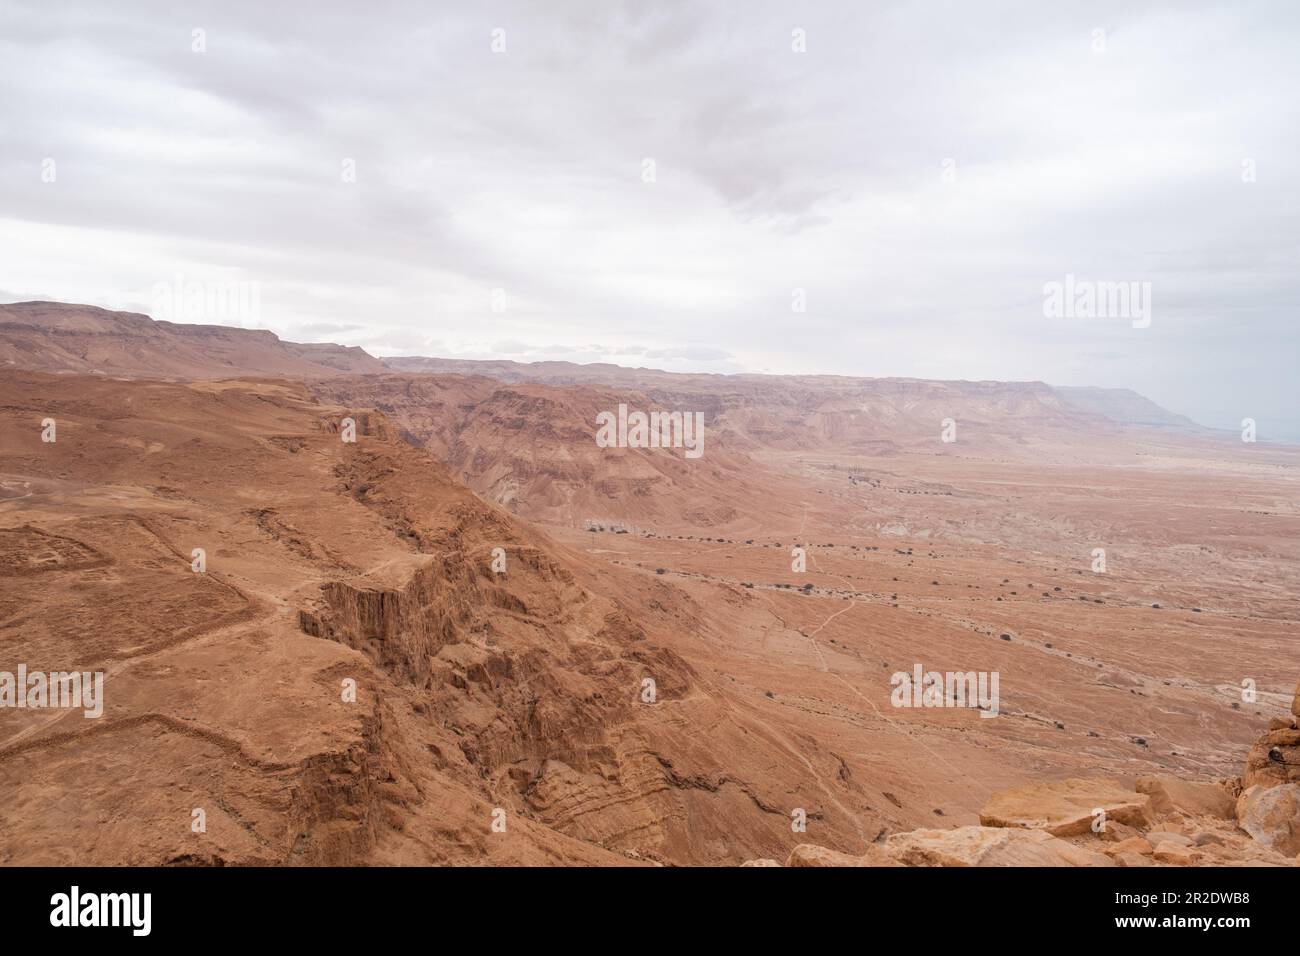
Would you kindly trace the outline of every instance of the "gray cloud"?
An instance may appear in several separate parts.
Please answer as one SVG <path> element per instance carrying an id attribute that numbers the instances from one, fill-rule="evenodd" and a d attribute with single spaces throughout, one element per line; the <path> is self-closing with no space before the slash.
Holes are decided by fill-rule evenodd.
<path id="1" fill-rule="evenodd" d="M 1300 14 L 1288 3 L 1011 3 L 755 4 L 489 2 L 457 8 L 391 0 L 285 9 L 248 1 L 114 5 L 7 0 L 0 14 L 0 285 L 16 298 L 44 297 L 141 308 L 159 281 L 245 281 L 260 285 L 263 324 L 289 336 L 332 337 L 386 354 L 437 347 L 447 355 L 647 362 L 678 369 L 1019 379 L 1132 387 L 1175 410 L 1223 427 L 1254 416 L 1262 433 L 1300 438 L 1293 370 L 1300 285 L 1300 194 L 1292 170 L 1300 141 Z M 1113 321 L 1045 319 L 1042 286 L 1069 273 L 1085 279 L 1151 281 L 1155 308 L 1150 329 Z M 806 30 L 807 53 L 791 50 L 793 29 Z M 490 50 L 493 29 L 505 30 L 505 53 Z M 192 51 L 193 30 L 206 30 L 206 53 Z M 643 160 L 655 160 L 655 182 L 642 182 Z M 55 160 L 57 180 L 42 182 L 44 160 Z M 355 160 L 356 182 L 341 177 L 346 159 Z M 791 311 L 799 289 L 808 311 Z"/>

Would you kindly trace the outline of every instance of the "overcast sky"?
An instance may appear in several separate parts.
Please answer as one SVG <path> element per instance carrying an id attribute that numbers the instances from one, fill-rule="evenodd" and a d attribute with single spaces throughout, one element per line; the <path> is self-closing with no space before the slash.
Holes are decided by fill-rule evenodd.
<path id="1" fill-rule="evenodd" d="M 1229 427 L 1256 417 L 1261 437 L 1300 439 L 1300 315 L 1300 6 L 1294 3 L 800 3 L 318 2 L 287 11 L 265 2 L 0 2 L 0 299 L 50 298 L 159 314 L 159 283 L 249 283 L 259 308 L 226 317 L 183 308 L 172 318 L 266 327 L 291 340 L 358 344 L 375 353 L 614 362 L 687 371 L 750 371 L 1015 380 L 1131 387 L 1206 424 Z M 1121 318 L 1045 316 L 1044 283 L 1075 280 L 1151 283 L 1150 326 Z"/>

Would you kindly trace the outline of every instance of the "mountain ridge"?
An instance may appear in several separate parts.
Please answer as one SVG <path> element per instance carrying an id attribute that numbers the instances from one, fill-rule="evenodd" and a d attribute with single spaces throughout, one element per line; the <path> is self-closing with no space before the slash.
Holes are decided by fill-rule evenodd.
<path id="1" fill-rule="evenodd" d="M 678 372 L 605 363 L 538 362 L 522 363 L 511 360 L 473 360 L 419 356 L 375 357 L 359 346 L 290 342 L 269 330 L 170 322 L 134 312 L 116 311 L 88 305 L 36 300 L 0 304 L 0 366 L 58 373 L 80 373 L 183 380 L 263 374 L 305 378 L 342 374 L 427 373 L 478 375 L 513 384 L 525 382 L 554 385 L 599 385 L 672 390 L 687 386 L 731 387 L 758 385 L 847 389 L 871 384 L 881 389 L 923 385 L 934 389 L 958 387 L 987 392 L 1053 393 L 1079 410 L 1123 424 L 1188 430 L 1201 434 L 1211 431 L 1131 390 L 1049 385 L 1040 381 L 963 380 L 928 379 L 905 376 L 866 377 L 828 374 L 788 375 L 753 373 Z"/>

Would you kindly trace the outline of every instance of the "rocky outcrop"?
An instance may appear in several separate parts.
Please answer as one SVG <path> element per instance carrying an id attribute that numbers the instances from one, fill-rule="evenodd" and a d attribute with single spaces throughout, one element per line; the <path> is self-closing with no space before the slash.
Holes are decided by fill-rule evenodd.
<path id="1" fill-rule="evenodd" d="M 1043 830 L 1055 836 L 1072 836 L 1088 833 L 1100 825 L 1098 821 L 1141 827 L 1148 819 L 1149 797 L 1124 788 L 1114 780 L 1099 778 L 1072 778 L 1045 784 L 1034 784 L 1001 792 L 993 796 L 981 811 L 980 820 L 985 827 L 1011 827 Z"/>
<path id="2" fill-rule="evenodd" d="M 810 844 L 795 846 L 785 865 L 806 867 L 911 866 L 1124 866 L 1300 866 L 1300 783 L 1255 784 L 1242 791 L 1240 781 L 1196 782 L 1162 774 L 1138 778 L 1133 790 L 1110 778 L 1075 778 L 1014 788 L 993 794 L 981 812 L 981 826 L 917 830 L 890 835 L 860 856 Z M 1272 726 L 1266 739 L 1276 741 L 1280 727 Z M 744 865 L 776 865 L 770 860 L 754 860 Z"/>
<path id="3" fill-rule="evenodd" d="M 400 827 L 402 815 L 417 796 L 412 784 L 405 778 L 387 743 L 382 707 L 376 700 L 370 714 L 362 720 L 362 737 L 345 750 L 315 755 L 303 764 L 293 787 L 287 815 L 287 856 L 283 862 L 310 865 L 340 865 L 363 856 L 373 847 L 378 831 L 385 826 Z"/>
<path id="4" fill-rule="evenodd" d="M 1300 682 L 1290 708 L 1290 717 L 1275 718 L 1266 733 L 1254 746 L 1248 755 L 1242 781 L 1244 787 L 1258 786 L 1269 787 L 1291 783 L 1300 783 L 1300 730 L 1297 726 L 1300 715 Z"/>
<path id="5" fill-rule="evenodd" d="M 925 866 L 988 867 L 993 866 L 1112 866 L 1112 860 L 1096 851 L 1075 846 L 1041 829 L 1026 829 L 983 826 L 969 826 L 950 830 L 919 830 L 891 836 L 887 840 L 888 851 L 907 866 Z"/>
<path id="6" fill-rule="evenodd" d="M 1216 783 L 1199 783 L 1186 781 L 1171 775 L 1156 775 L 1137 779 L 1136 790 L 1150 798 L 1150 810 L 1157 816 L 1163 817 L 1176 813 L 1181 813 L 1191 817 L 1206 816 L 1224 820 L 1232 820 L 1236 817 L 1234 796 L 1225 785 Z"/>
<path id="7" fill-rule="evenodd" d="M 343 373 L 354 374 L 383 372 L 386 366 L 360 348 L 329 344 L 301 344 L 281 340 L 269 330 L 154 320 L 147 315 L 58 302 L 34 301 L 0 305 L 0 364 L 65 374 L 70 372 L 143 378 L 209 379 L 242 376 L 277 376 L 300 378 Z M 228 308 L 252 309 L 256 295 L 250 288 L 231 288 Z M 178 303 L 184 294 L 179 288 L 175 292 Z"/>
<path id="8" fill-rule="evenodd" d="M 864 867 L 873 866 L 895 867 L 903 865 L 886 849 L 873 844 L 868 846 L 862 856 L 854 856 L 811 844 L 801 844 L 792 850 L 785 865 L 792 867 Z"/>
<path id="9" fill-rule="evenodd" d="M 1243 792 L 1237 803 L 1237 815 L 1241 828 L 1259 843 L 1288 856 L 1300 855 L 1300 784 L 1286 784 L 1272 787 L 1254 785 Z"/>
<path id="10" fill-rule="evenodd" d="M 482 603 L 470 600 L 479 597 L 477 575 L 461 558 L 433 563 L 419 569 L 402 588 L 380 588 L 361 586 L 345 581 L 331 581 L 322 585 L 320 605 L 299 610 L 299 626 L 310 635 L 339 641 L 362 651 L 387 670 L 400 672 L 412 682 L 423 683 L 429 676 L 431 661 L 442 647 L 459 639 L 457 635 L 466 629 Z"/>

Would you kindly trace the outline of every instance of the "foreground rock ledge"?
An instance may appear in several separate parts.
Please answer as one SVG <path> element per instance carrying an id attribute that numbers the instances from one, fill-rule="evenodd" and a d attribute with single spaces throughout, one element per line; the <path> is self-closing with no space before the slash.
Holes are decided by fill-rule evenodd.
<path id="1" fill-rule="evenodd" d="M 1108 867 L 1115 865 L 1106 855 L 1078 847 L 1041 830 L 1015 829 L 975 826 L 967 826 L 950 830 L 924 829 L 893 835 L 880 844 L 872 844 L 861 857 L 810 844 L 799 845 L 791 852 L 786 865 L 793 867 L 895 867 L 902 866 L 925 867 L 1088 866 Z M 755 860 L 743 865 L 772 866 L 774 862 Z"/>
<path id="2" fill-rule="evenodd" d="M 1043 830 L 1052 835 L 1062 837 L 1090 833 L 1101 810 L 1106 822 L 1141 827 L 1149 821 L 1150 797 L 1125 788 L 1115 781 L 1107 778 L 1071 778 L 1051 783 L 1031 785 L 1001 792 L 994 795 L 980 813 L 980 823 L 986 827 Z"/>

